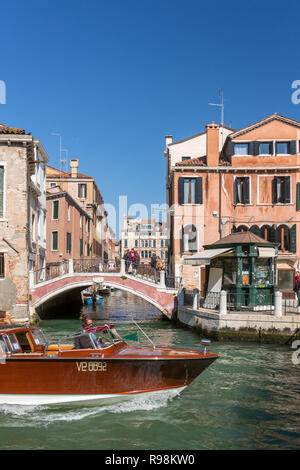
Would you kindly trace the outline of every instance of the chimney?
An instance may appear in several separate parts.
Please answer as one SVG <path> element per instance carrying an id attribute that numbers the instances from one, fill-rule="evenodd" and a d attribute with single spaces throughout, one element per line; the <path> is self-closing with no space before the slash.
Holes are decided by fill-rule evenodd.
<path id="1" fill-rule="evenodd" d="M 207 162 L 207 166 L 212 167 L 220 166 L 219 165 L 219 131 L 220 125 L 214 122 L 211 123 L 206 125 L 206 148 Z"/>
<path id="2" fill-rule="evenodd" d="M 70 163 L 71 169 L 71 174 L 72 178 L 77 178 L 77 172 L 79 164 L 79 160 L 77 159 L 71 159 Z"/>
<path id="3" fill-rule="evenodd" d="M 166 146 L 166 150 L 171 143 L 172 145 L 173 138 L 174 137 L 170 135 L 166 135 L 168 136 L 165 136 Z"/>

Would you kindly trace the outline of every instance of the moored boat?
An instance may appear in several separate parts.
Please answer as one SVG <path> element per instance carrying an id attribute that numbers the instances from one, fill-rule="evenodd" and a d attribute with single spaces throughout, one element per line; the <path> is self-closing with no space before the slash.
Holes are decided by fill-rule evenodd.
<path id="1" fill-rule="evenodd" d="M 93 291 L 91 293 L 91 291 L 87 289 L 82 292 L 82 302 L 88 305 L 92 305 L 101 304 L 103 300 L 103 297 Z"/>
<path id="2" fill-rule="evenodd" d="M 87 349 L 75 349 L 73 342 L 76 335 L 66 338 L 55 344 L 50 344 L 42 331 L 34 328 L 17 328 L 0 330 L 0 344 L 2 352 L 0 359 L 0 404 L 41 405 L 64 403 L 73 403 L 95 404 L 128 398 L 136 395 L 167 390 L 180 391 L 188 385 L 218 357 L 216 354 L 196 349 L 185 349 L 176 347 L 134 346 L 128 344 L 117 332 L 113 325 L 106 325 L 101 328 L 101 336 L 107 338 L 97 347 L 94 340 L 94 347 Z M 92 335 L 86 331 L 83 335 Z"/>

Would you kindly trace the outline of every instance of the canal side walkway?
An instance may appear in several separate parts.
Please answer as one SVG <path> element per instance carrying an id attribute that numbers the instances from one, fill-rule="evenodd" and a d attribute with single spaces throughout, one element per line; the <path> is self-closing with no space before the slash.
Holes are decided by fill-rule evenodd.
<path id="1" fill-rule="evenodd" d="M 266 343 L 289 343 L 293 339 L 300 338 L 300 313 L 295 313 L 299 309 L 291 308 L 292 312 L 283 311 L 281 297 L 279 294 L 274 310 L 258 311 L 231 311 L 227 309 L 226 300 L 226 296 L 224 295 L 218 306 L 214 309 L 199 307 L 195 301 L 193 305 L 184 305 L 184 295 L 179 294 L 177 316 L 177 322 L 182 325 L 198 330 L 203 335 L 216 340 L 243 341 Z"/>

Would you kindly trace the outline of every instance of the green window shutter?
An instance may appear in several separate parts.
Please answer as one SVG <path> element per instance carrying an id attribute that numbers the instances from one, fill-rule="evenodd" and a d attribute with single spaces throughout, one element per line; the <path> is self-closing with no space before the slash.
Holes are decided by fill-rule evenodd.
<path id="1" fill-rule="evenodd" d="M 300 209 L 300 183 L 297 183 L 296 186 L 296 210 L 299 211 Z"/>
<path id="2" fill-rule="evenodd" d="M 59 209 L 59 201 L 53 201 L 53 219 L 57 220 L 58 219 Z"/>
<path id="3" fill-rule="evenodd" d="M 272 200 L 273 204 L 276 204 L 278 202 L 277 197 L 277 177 L 274 177 L 272 183 Z"/>
<path id="4" fill-rule="evenodd" d="M 296 153 L 296 141 L 290 141 L 289 146 L 289 152 L 291 155 L 295 155 Z"/>
<path id="5" fill-rule="evenodd" d="M 4 167 L 0 167 L 0 218 L 2 218 L 4 214 Z"/>
<path id="6" fill-rule="evenodd" d="M 67 232 L 67 252 L 70 253 L 71 253 L 71 233 Z"/>
<path id="7" fill-rule="evenodd" d="M 80 256 L 84 255 L 83 254 L 83 240 L 84 239 L 80 238 Z"/>
<path id="8" fill-rule="evenodd" d="M 284 177 L 284 184 L 283 188 L 284 194 L 284 202 L 286 203 L 290 203 L 290 177 L 288 176 L 286 177 Z"/>
<path id="9" fill-rule="evenodd" d="M 184 204 L 184 178 L 180 177 L 178 180 L 178 203 L 180 204 Z"/>
<path id="10" fill-rule="evenodd" d="M 292 226 L 290 230 L 290 250 L 292 253 L 296 253 L 296 224 Z"/>
<path id="11" fill-rule="evenodd" d="M 52 232 L 52 250 L 58 250 L 58 233 L 59 232 L 56 231 Z"/>
<path id="12" fill-rule="evenodd" d="M 196 179 L 195 203 L 197 204 L 202 204 L 203 202 L 203 196 L 202 181 L 202 177 L 199 177 L 197 178 Z"/>
<path id="13" fill-rule="evenodd" d="M 229 155 L 234 155 L 234 142 L 230 141 L 228 145 L 228 151 Z"/>

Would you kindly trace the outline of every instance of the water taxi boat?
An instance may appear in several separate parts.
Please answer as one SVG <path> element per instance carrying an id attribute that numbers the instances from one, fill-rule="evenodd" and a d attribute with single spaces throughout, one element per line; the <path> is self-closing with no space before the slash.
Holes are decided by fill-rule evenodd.
<path id="1" fill-rule="evenodd" d="M 102 326 L 101 336 L 106 338 L 101 346 L 88 349 L 74 349 L 74 336 L 65 338 L 54 344 L 50 344 L 43 332 L 35 328 L 15 328 L 0 330 L 0 404 L 35 405 L 66 404 L 99 404 L 132 397 L 137 395 L 164 390 L 171 390 L 179 392 L 192 382 L 202 372 L 217 359 L 217 355 L 204 350 L 167 347 L 129 345 L 117 332 L 113 325 Z"/>

